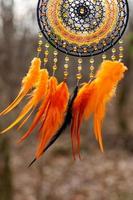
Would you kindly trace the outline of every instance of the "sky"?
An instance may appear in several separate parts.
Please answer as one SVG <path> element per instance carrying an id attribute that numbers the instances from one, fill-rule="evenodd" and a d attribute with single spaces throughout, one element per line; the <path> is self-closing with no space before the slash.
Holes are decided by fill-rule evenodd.
<path id="1" fill-rule="evenodd" d="M 31 15 L 34 15 L 35 21 L 37 24 L 36 15 L 36 9 L 38 1 L 39 0 L 14 0 L 15 4 L 14 6 L 14 10 L 16 22 L 19 26 L 31 27 L 32 31 L 33 32 L 37 32 L 39 31 L 39 27 L 34 22 L 34 28 L 33 25 L 31 22 Z M 28 12 L 29 10 L 29 16 L 28 14 L 27 10 Z M 33 12 L 30 12 L 31 11 Z"/>
<path id="2" fill-rule="evenodd" d="M 15 4 L 15 12 L 19 15 L 24 15 L 29 8 L 31 8 L 36 9 L 37 1 L 38 0 L 14 0 Z"/>

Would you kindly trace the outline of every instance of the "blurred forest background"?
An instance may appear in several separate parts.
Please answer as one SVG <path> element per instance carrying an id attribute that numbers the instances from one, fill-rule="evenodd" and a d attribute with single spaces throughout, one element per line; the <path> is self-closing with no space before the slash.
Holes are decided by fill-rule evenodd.
<path id="1" fill-rule="evenodd" d="M 14 129 L 8 134 L 0 137 L 0 200 L 133 200 L 133 105 L 133 65 L 133 17 L 132 0 L 129 1 L 131 11 L 128 29 L 124 37 L 125 43 L 125 62 L 129 69 L 117 92 L 117 96 L 113 100 L 108 107 L 107 116 L 103 128 L 105 149 L 105 153 L 101 154 L 95 141 L 92 132 L 91 124 L 85 123 L 82 128 L 82 146 L 81 150 L 82 156 L 82 161 L 78 161 L 74 162 L 71 153 L 71 144 L 68 130 L 41 160 L 29 169 L 27 166 L 33 157 L 35 149 L 34 136 L 22 144 L 18 146 L 17 141 L 27 128 L 29 124 L 19 132 Z M 0 0 L 0 110 L 4 109 L 14 98 L 19 90 L 20 86 L 20 81 L 27 71 L 29 65 L 31 60 L 36 53 L 38 25 L 36 19 L 36 7 L 37 1 L 29 0 Z M 0 118 L 0 130 L 2 130 L 15 119 L 20 110 L 21 106 L 19 106 L 16 111 L 3 118 Z M 74 87 L 74 79 L 75 73 L 74 66 L 76 66 L 75 59 L 71 58 L 71 67 L 70 86 Z M 59 67 L 61 67 L 65 56 L 59 53 Z M 58 72 L 58 77 L 62 79 L 61 68 Z M 87 71 L 87 58 L 85 64 Z M 52 59 L 49 59 L 52 64 Z"/>

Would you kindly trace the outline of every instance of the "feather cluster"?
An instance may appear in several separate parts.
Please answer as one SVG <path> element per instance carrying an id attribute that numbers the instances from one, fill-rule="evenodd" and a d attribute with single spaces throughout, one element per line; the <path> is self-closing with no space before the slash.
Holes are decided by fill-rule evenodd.
<path id="1" fill-rule="evenodd" d="M 40 72 L 38 80 L 34 90 L 30 96 L 31 96 L 29 101 L 24 107 L 18 117 L 9 127 L 5 129 L 2 133 L 4 133 L 8 131 L 16 125 L 28 114 L 28 116 L 26 118 L 19 127 L 20 128 L 24 125 L 31 115 L 34 110 L 37 106 L 42 100 L 44 98 L 45 98 L 46 93 L 47 89 L 48 78 L 48 74 L 47 70 L 43 70 L 45 69 L 41 70 L 40 71 Z"/>
<path id="2" fill-rule="evenodd" d="M 106 106 L 107 104 L 115 94 L 116 88 L 119 81 L 124 77 L 124 73 L 127 69 L 124 64 L 119 62 L 105 61 L 102 63 L 97 73 L 95 78 L 92 82 L 84 84 L 79 90 L 77 85 L 72 95 L 73 96 L 69 97 L 69 92 L 68 87 L 65 81 L 63 81 L 59 85 L 57 79 L 53 76 L 49 77 L 47 69 L 41 69 L 41 60 L 38 58 L 34 58 L 31 64 L 29 71 L 22 81 L 21 90 L 16 98 L 0 115 L 5 115 L 16 107 L 28 93 L 29 97 L 30 96 L 29 100 L 20 113 L 17 118 L 10 126 L 5 129 L 2 133 L 5 133 L 16 125 L 21 122 L 18 129 L 22 127 L 27 121 L 35 109 L 36 107 L 36 112 L 31 125 L 25 134 L 20 138 L 19 143 L 23 141 L 32 134 L 35 128 L 39 126 L 38 135 L 37 133 L 38 141 L 38 145 L 36 150 L 35 157 L 31 164 L 33 164 L 60 136 L 67 127 L 71 124 L 71 135 L 73 155 L 75 160 L 76 153 L 80 156 L 80 130 L 83 120 L 88 120 L 92 114 L 93 115 L 94 121 L 94 130 L 95 136 L 99 144 L 100 148 L 102 152 L 104 151 L 102 139 L 102 130 L 101 132 L 102 125 L 106 111 Z"/>
<path id="3" fill-rule="evenodd" d="M 64 117 L 68 102 L 69 96 L 69 92 L 67 86 L 65 82 L 62 82 L 62 83 L 58 85 L 56 90 L 51 99 L 48 111 L 47 110 L 47 115 L 44 117 L 41 129 L 40 130 L 40 141 L 36 154 L 36 158 L 38 159 L 42 154 L 44 149 L 48 143 L 55 134 L 57 130 L 58 130 L 61 125 L 63 121 Z"/>
<path id="4" fill-rule="evenodd" d="M 51 99 L 56 90 L 57 86 L 57 84 L 58 84 L 56 79 L 55 77 L 51 77 L 48 82 L 48 87 L 46 96 L 42 102 L 36 114 L 30 127 L 26 133 L 24 135 L 19 141 L 19 143 L 23 141 L 29 136 L 31 135 L 33 131 L 40 122 L 44 120 L 49 108 Z"/>
<path id="5" fill-rule="evenodd" d="M 100 148 L 102 152 L 104 151 L 103 146 L 101 128 L 103 121 L 105 115 L 106 105 L 111 99 L 115 94 L 116 88 L 119 81 L 123 78 L 124 74 L 124 73 L 127 69 L 124 65 L 123 63 L 117 62 L 108 61 L 104 61 L 101 65 L 96 75 L 96 78 L 91 83 L 87 83 L 80 89 L 78 94 L 74 102 L 73 106 L 72 115 L 73 113 L 73 118 L 71 126 L 71 134 L 73 150 L 74 157 L 75 157 L 75 153 L 79 153 L 80 149 L 80 128 L 83 120 L 85 120 L 89 118 L 92 113 L 94 117 L 94 131 L 97 141 L 99 142 Z"/>
<path id="6" fill-rule="evenodd" d="M 45 69 L 41 69 L 41 60 L 38 58 L 34 58 L 32 62 L 31 66 L 27 75 L 23 78 L 22 83 L 21 89 L 17 97 L 4 111 L 0 113 L 0 115 L 4 115 L 6 114 L 16 107 L 27 94 L 30 96 L 29 100 L 20 113 L 15 121 L 3 131 L 2 130 L 2 134 L 5 133 L 15 126 L 20 122 L 22 122 L 21 123 L 18 128 L 19 129 L 25 124 L 30 117 L 34 110 L 39 106 L 36 113 L 33 121 L 29 129 L 23 136 L 19 141 L 20 142 L 21 142 L 26 139 L 29 135 L 31 135 L 36 126 L 39 125 L 41 126 L 38 132 L 39 145 L 38 146 L 36 153 L 36 158 L 38 159 L 41 155 L 42 154 L 44 149 L 48 143 L 57 131 L 61 126 L 63 122 L 68 103 L 69 97 L 69 91 L 67 85 L 65 81 L 59 84 L 58 83 L 57 79 L 53 76 L 49 78 L 48 71 Z"/>
<path id="7" fill-rule="evenodd" d="M 36 153 L 36 158 L 38 159 L 41 155 L 42 154 L 44 149 L 48 143 L 55 134 L 59 128 L 61 126 L 64 119 L 67 106 L 69 97 L 69 93 L 67 85 L 65 82 L 63 82 L 58 85 L 57 84 L 57 80 L 54 78 L 56 77 L 51 77 L 49 81 L 49 87 L 47 95 L 39 109 L 29 129 L 20 140 L 19 142 L 21 142 L 26 139 L 29 135 L 31 135 L 36 126 L 41 122 L 41 127 L 39 130 L 38 137 L 40 142 L 39 143 Z"/>

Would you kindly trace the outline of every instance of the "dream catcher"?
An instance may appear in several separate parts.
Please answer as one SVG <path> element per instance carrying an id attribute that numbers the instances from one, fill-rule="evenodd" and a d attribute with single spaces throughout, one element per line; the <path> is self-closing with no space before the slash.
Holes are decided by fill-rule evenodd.
<path id="1" fill-rule="evenodd" d="M 129 10 L 127 0 L 39 0 L 37 10 L 38 23 L 40 28 L 37 52 L 37 57 L 33 59 L 29 70 L 26 76 L 23 78 L 21 90 L 16 98 L 0 115 L 4 115 L 8 113 L 16 107 L 23 99 L 27 94 L 31 94 L 29 100 L 20 113 L 16 120 L 1 133 L 4 133 L 20 123 L 18 129 L 20 129 L 27 121 L 34 112 L 35 114 L 32 124 L 20 140 L 20 143 L 30 136 L 35 128 L 39 125 L 38 136 L 39 144 L 36 151 L 34 160 L 31 164 L 35 161 L 56 141 L 66 128 L 70 125 L 71 129 L 71 135 L 73 155 L 75 159 L 77 154 L 80 156 L 80 128 L 83 121 L 89 119 L 91 115 L 93 115 L 94 121 L 94 133 L 102 152 L 103 152 L 103 145 L 101 128 L 105 114 L 106 105 L 115 94 L 116 89 L 118 82 L 123 78 L 124 73 L 127 69 L 122 62 L 123 60 L 123 42 L 121 38 L 127 26 Z M 68 76 L 71 71 L 69 64 L 69 60 L 74 58 L 72 56 L 77 57 L 77 73 L 75 77 L 76 83 L 73 94 L 70 94 L 67 83 L 68 81 Z M 64 62 L 64 76 L 63 80 L 60 84 L 56 77 L 56 72 L 58 69 L 58 52 L 60 51 L 66 54 Z M 50 75 L 47 70 L 47 66 L 49 57 L 49 46 L 52 45 L 55 49 L 53 52 L 54 60 L 49 62 L 52 67 L 53 72 Z M 96 55 L 101 54 L 101 64 L 97 74 L 94 73 L 95 69 Z M 88 74 L 88 79 L 86 83 L 82 83 L 82 70 L 86 70 Z M 83 68 L 83 57 L 89 57 L 88 69 Z M 110 60 L 105 53 L 109 49 L 113 52 Z M 117 49 L 114 46 L 118 41 L 119 45 Z M 43 36 L 47 41 L 45 44 L 43 41 Z M 44 55 L 42 62 L 40 56 L 40 55 Z"/>

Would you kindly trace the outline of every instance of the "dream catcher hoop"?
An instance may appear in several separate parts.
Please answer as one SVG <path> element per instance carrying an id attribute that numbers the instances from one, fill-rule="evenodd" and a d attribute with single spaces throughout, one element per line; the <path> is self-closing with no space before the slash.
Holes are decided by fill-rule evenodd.
<path id="1" fill-rule="evenodd" d="M 122 63 L 123 59 L 123 42 L 121 38 L 127 26 L 129 14 L 128 4 L 127 0 L 39 0 L 37 10 L 37 16 L 40 29 L 38 36 L 39 40 L 37 50 L 37 57 L 34 58 L 27 74 L 23 79 L 21 89 L 17 97 L 0 115 L 4 115 L 8 113 L 12 110 L 22 101 L 25 96 L 30 94 L 30 99 L 24 107 L 15 121 L 2 132 L 3 134 L 20 123 L 18 130 L 27 122 L 31 115 L 34 115 L 33 122 L 27 131 L 19 141 L 21 142 L 31 135 L 34 129 L 39 125 L 40 127 L 38 131 L 38 146 L 35 154 L 35 158 L 31 164 L 32 164 L 43 155 L 46 151 L 60 136 L 69 125 L 71 128 L 71 136 L 73 155 L 75 160 L 77 153 L 80 159 L 80 130 L 82 122 L 89 119 L 92 114 L 93 116 L 94 120 L 94 133 L 102 152 L 104 151 L 102 137 L 101 127 L 104 119 L 106 107 L 107 104 L 115 94 L 116 89 L 119 82 L 123 77 L 127 67 Z M 69 55 L 77 57 L 77 64 L 76 85 L 72 94 L 70 95 L 67 83 L 70 70 L 69 62 L 70 58 Z M 58 69 L 58 50 L 66 54 L 64 62 L 64 80 L 59 84 L 56 76 L 56 72 Z M 89 79 L 84 83 L 82 83 L 83 57 L 89 57 Z M 54 57 L 52 67 L 53 73 L 49 74 L 46 67 L 49 60 L 49 49 L 50 43 L 55 49 L 53 52 Z M 95 59 L 97 54 L 101 54 L 102 60 L 99 70 L 95 73 Z M 107 58 L 106 51 L 111 49 L 112 54 L 111 59 Z M 115 49 L 114 45 L 119 41 L 119 47 Z M 43 43 L 43 35 L 48 42 Z M 44 55 L 43 61 L 41 60 L 40 55 Z M 117 56 L 117 52 L 119 52 L 119 56 Z"/>
<path id="2" fill-rule="evenodd" d="M 39 0 L 37 11 L 38 23 L 41 31 L 50 44 L 54 46 L 57 49 L 69 55 L 83 57 L 94 56 L 102 53 L 106 51 L 115 45 L 119 41 L 123 34 L 127 25 L 128 19 L 128 7 L 127 0 L 92 0 L 49 0 Z"/>

